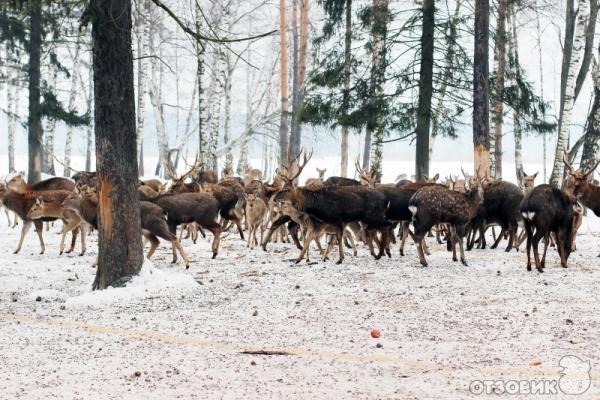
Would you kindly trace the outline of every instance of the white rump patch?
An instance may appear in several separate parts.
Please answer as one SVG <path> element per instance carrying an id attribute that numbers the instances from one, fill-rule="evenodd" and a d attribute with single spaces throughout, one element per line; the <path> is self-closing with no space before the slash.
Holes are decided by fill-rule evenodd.
<path id="1" fill-rule="evenodd" d="M 416 215 L 417 211 L 417 207 L 413 205 L 412 205 L 408 207 L 410 212 L 414 215 Z"/>
<path id="2" fill-rule="evenodd" d="M 531 212 L 522 212 L 522 215 L 524 219 L 529 220 L 533 220 L 534 216 L 535 216 L 535 212 L 529 211 Z"/>

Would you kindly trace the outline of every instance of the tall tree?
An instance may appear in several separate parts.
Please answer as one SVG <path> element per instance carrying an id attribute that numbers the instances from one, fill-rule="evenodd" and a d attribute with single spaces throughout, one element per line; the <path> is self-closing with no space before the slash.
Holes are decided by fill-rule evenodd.
<path id="1" fill-rule="evenodd" d="M 205 42 L 201 40 L 197 39 L 195 43 L 196 57 L 197 65 L 196 74 L 198 102 L 198 153 L 201 159 L 205 160 L 205 152 L 207 137 L 206 129 L 207 127 L 207 104 L 205 86 Z M 203 25 L 203 18 L 202 11 L 200 7 L 199 1 L 195 1 L 195 15 L 196 31 L 200 32 Z"/>
<path id="2" fill-rule="evenodd" d="M 279 131 L 279 165 L 285 165 L 288 160 L 289 129 L 288 126 L 288 108 L 289 96 L 288 92 L 289 68 L 288 62 L 286 8 L 286 0 L 280 0 L 279 7 L 280 31 L 280 82 L 281 104 L 281 113 Z"/>
<path id="3" fill-rule="evenodd" d="M 489 0 L 476 0 L 475 6 L 474 49 L 473 92 L 473 132 L 474 154 L 474 162 L 475 174 L 481 177 L 487 175 L 489 171 L 489 150 L 490 146 L 489 133 L 489 39 Z"/>
<path id="4" fill-rule="evenodd" d="M 373 113 L 366 127 L 364 155 L 363 162 L 363 168 L 370 168 L 373 173 L 380 177 L 382 172 L 382 152 L 383 140 L 385 129 L 383 104 L 384 106 L 384 88 L 386 64 L 386 43 L 388 24 L 390 19 L 389 6 L 389 0 L 373 0 L 372 7 L 371 45 L 372 57 L 372 62 L 370 82 L 370 106 Z M 373 146 L 370 145 L 373 140 Z"/>
<path id="5" fill-rule="evenodd" d="M 424 181 L 429 175 L 429 161 L 430 149 L 429 145 L 430 133 L 430 126 L 432 115 L 431 109 L 433 90 L 434 41 L 435 19 L 435 0 L 423 0 L 422 5 L 422 24 L 421 47 L 421 54 L 419 80 L 419 96 L 417 114 L 416 139 L 416 164 L 415 168 L 417 181 Z"/>
<path id="6" fill-rule="evenodd" d="M 509 0 L 499 0 L 494 53 L 494 73 L 495 83 L 494 92 L 494 105 L 491 123 L 492 127 L 490 145 L 490 175 L 495 179 L 502 179 L 502 151 L 504 100 L 504 90 L 506 58 L 506 44 L 507 40 L 506 21 L 509 10 Z"/>
<path id="7" fill-rule="evenodd" d="M 352 0 L 345 0 L 345 23 L 344 46 L 344 69 L 343 67 L 344 85 L 342 103 L 342 116 L 341 139 L 341 164 L 340 175 L 343 177 L 347 177 L 348 171 L 348 150 L 349 128 L 348 120 L 350 104 L 350 90 L 351 78 L 352 58 L 351 54 L 352 46 Z"/>
<path id="8" fill-rule="evenodd" d="M 593 167 L 600 158 L 600 67 L 594 58 L 592 70 L 593 92 L 593 102 L 586 123 L 585 139 L 584 141 L 580 167 L 584 171 L 586 171 Z M 600 56 L 600 47 L 598 53 Z"/>
<path id="9" fill-rule="evenodd" d="M 93 289 L 104 289 L 110 286 L 121 286 L 140 271 L 143 261 L 139 204 L 137 189 L 138 173 L 136 154 L 137 148 L 135 120 L 135 102 L 132 45 L 131 0 L 90 0 L 90 13 L 93 25 L 92 30 L 93 48 L 96 151 L 99 193 L 99 203 L 98 208 L 99 226 L 98 241 L 99 245 L 98 266 Z"/>
<path id="10" fill-rule="evenodd" d="M 31 0 L 28 5 L 29 25 L 30 32 L 28 44 L 28 53 L 29 57 L 28 70 L 29 111 L 28 118 L 28 153 L 29 157 L 28 166 L 28 179 L 29 183 L 39 181 L 41 177 L 42 159 L 42 148 L 43 134 L 41 121 L 42 115 L 41 109 L 40 90 L 41 71 L 40 64 L 42 41 L 42 4 L 41 0 Z"/>
<path id="11" fill-rule="evenodd" d="M 559 119 L 559 129 L 554 158 L 553 170 L 550 179 L 550 183 L 558 187 L 562 185 L 564 174 L 563 152 L 568 149 L 570 123 L 575 100 L 577 77 L 580 69 L 586 37 L 586 28 L 587 22 L 590 12 L 590 7 L 589 0 L 579 0 L 576 15 L 576 19 L 575 30 L 572 43 L 572 47 L 570 52 L 564 89 L 564 105 L 562 105 L 562 118 Z M 567 44 L 565 42 L 563 58 L 567 58 Z"/>
<path id="12" fill-rule="evenodd" d="M 74 109 L 77 95 L 78 79 L 78 73 L 80 57 L 80 50 L 81 44 L 79 38 L 78 39 L 75 48 L 74 54 L 72 54 L 73 66 L 73 72 L 69 100 L 69 109 Z M 63 176 L 67 177 L 71 176 L 71 158 L 74 130 L 73 126 L 69 126 L 66 133 L 64 155 L 64 163 Z"/>

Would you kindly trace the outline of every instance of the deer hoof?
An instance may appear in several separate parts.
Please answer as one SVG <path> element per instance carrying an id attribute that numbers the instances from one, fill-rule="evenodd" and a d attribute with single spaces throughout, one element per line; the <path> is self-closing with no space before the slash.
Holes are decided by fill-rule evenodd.
<path id="1" fill-rule="evenodd" d="M 464 266 L 468 266 L 468 262 L 467 264 L 466 260 L 461 260 L 461 261 Z"/>
<path id="2" fill-rule="evenodd" d="M 59 255 L 61 255 L 65 252 L 61 251 L 60 250 Z M 69 253 L 68 251 L 67 254 Z"/>
<path id="3" fill-rule="evenodd" d="M 531 265 L 527 265 L 527 271 L 531 271 L 532 269 Z"/>
<path id="4" fill-rule="evenodd" d="M 186 264 L 186 270 L 190 269 L 189 268 L 189 265 Z"/>
<path id="5" fill-rule="evenodd" d="M 343 263 L 343 259 L 339 259 L 336 263 L 336 265 L 341 265 Z"/>
<path id="6" fill-rule="evenodd" d="M 217 252 L 213 252 L 212 260 L 213 259 L 215 259 L 217 255 Z"/>

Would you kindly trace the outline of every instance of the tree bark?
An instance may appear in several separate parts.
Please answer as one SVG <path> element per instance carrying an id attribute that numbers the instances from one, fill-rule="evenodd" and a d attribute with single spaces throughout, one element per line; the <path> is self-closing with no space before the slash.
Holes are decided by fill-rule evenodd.
<path id="1" fill-rule="evenodd" d="M 280 0 L 279 6 L 280 28 L 280 82 L 281 104 L 281 112 L 279 132 L 279 165 L 283 166 L 287 164 L 288 158 L 289 129 L 288 128 L 288 109 L 289 97 L 288 90 L 289 68 L 288 61 L 287 38 L 286 5 L 286 0 Z"/>
<path id="2" fill-rule="evenodd" d="M 585 42 L 585 32 L 587 20 L 589 16 L 590 9 L 588 0 L 578 0 L 578 10 L 576 18 L 576 23 L 571 55 L 567 71 L 567 76 L 564 94 L 564 103 L 562 117 L 559 124 L 559 130 L 555 152 L 553 169 L 550 180 L 551 184 L 557 187 L 561 187 L 564 176 L 564 170 L 563 153 L 568 147 L 570 125 L 575 98 L 575 90 L 576 80 L 579 69 Z"/>
<path id="3" fill-rule="evenodd" d="M 423 0 L 422 5 L 422 19 L 421 54 L 419 80 L 419 93 L 417 113 L 416 138 L 416 162 L 415 169 L 417 182 L 423 182 L 429 175 L 429 158 L 430 150 L 429 146 L 431 115 L 431 107 L 433 91 L 434 38 L 435 20 L 435 0 Z"/>
<path id="4" fill-rule="evenodd" d="M 495 102 L 492 121 L 493 129 L 491 133 L 490 150 L 490 175 L 495 179 L 502 179 L 502 153 L 503 121 L 504 101 L 503 101 L 505 82 L 506 46 L 507 37 L 506 26 L 506 18 L 509 11 L 509 0 L 500 0 L 498 6 L 498 14 L 496 31 L 495 50 L 496 94 L 497 97 Z"/>
<path id="5" fill-rule="evenodd" d="M 17 83 L 17 80 L 13 74 L 11 68 L 7 68 L 7 83 L 6 87 L 7 93 L 7 109 L 10 114 L 8 116 L 8 167 L 9 173 L 15 172 L 15 136 L 19 111 L 19 95 Z M 6 46 L 6 57 L 9 58 L 12 52 L 11 47 L 7 41 Z"/>
<path id="6" fill-rule="evenodd" d="M 371 92 L 372 101 L 374 106 L 375 114 L 371 128 L 373 143 L 368 142 L 371 147 L 370 164 L 370 172 L 381 178 L 382 170 L 382 150 L 384 131 L 384 123 L 383 116 L 380 110 L 382 109 L 384 100 L 383 96 L 384 92 L 383 86 L 385 78 L 386 58 L 385 60 L 386 50 L 387 26 L 389 18 L 389 12 L 388 8 L 389 0 L 373 0 L 372 44 Z M 369 127 L 367 127 L 367 136 L 370 136 Z M 367 138 L 365 138 L 365 152 L 367 145 Z"/>
<path id="7" fill-rule="evenodd" d="M 94 290 L 121 286 L 140 271 L 143 261 L 141 234 L 139 201 L 137 189 L 138 175 L 137 159 L 133 156 L 137 152 L 132 44 L 131 0 L 91 0 L 90 11 L 94 15 L 92 33 L 93 45 L 96 152 L 99 192 L 98 218 L 99 222 L 98 242 L 99 248 L 97 273 L 93 286 Z"/>
<path id="8" fill-rule="evenodd" d="M 475 4 L 474 54 L 473 100 L 473 132 L 474 154 L 474 174 L 481 177 L 487 176 L 489 172 L 489 150 L 490 146 L 489 133 L 489 50 L 489 0 L 477 0 Z"/>
<path id="9" fill-rule="evenodd" d="M 508 16 L 508 25 L 510 26 L 510 30 L 507 42 L 509 62 L 510 69 L 509 67 L 508 73 L 511 84 L 516 90 L 515 96 L 519 96 L 518 88 L 516 80 L 516 69 L 519 64 L 517 34 L 516 25 L 516 16 L 514 10 L 514 5 L 510 5 L 510 13 Z M 516 175 L 517 183 L 521 189 L 523 187 L 524 173 L 522 155 L 522 132 L 520 116 L 520 110 L 513 108 L 513 123 L 514 145 L 514 151 Z"/>
<path id="10" fill-rule="evenodd" d="M 207 122 L 206 91 L 204 90 L 205 70 L 205 43 L 198 41 L 196 43 L 196 54 L 197 68 L 196 72 L 197 78 L 198 112 L 198 153 L 201 160 L 206 160 L 205 153 L 207 135 L 206 132 Z M 195 13 L 196 31 L 201 32 L 202 24 L 202 15 L 199 3 L 197 0 L 195 7 Z"/>
<path id="11" fill-rule="evenodd" d="M 40 63 L 42 40 L 42 7 L 41 0 L 32 0 L 28 3 L 28 7 L 30 22 L 30 31 L 28 51 L 29 55 L 28 72 L 29 109 L 28 124 L 28 180 L 29 184 L 39 181 L 41 177 L 42 159 L 42 146 L 43 134 L 41 122 L 40 91 Z"/>
<path id="12" fill-rule="evenodd" d="M 92 157 L 92 152 L 94 131 L 91 123 L 86 130 L 86 146 L 85 169 L 87 172 L 91 171 Z M 90 54 L 90 62 L 88 74 L 88 82 L 86 103 L 88 112 L 92 113 L 94 91 L 93 82 L 93 56 L 94 55 Z M 82 81 L 82 91 L 86 90 L 85 89 Z"/>
<path id="13" fill-rule="evenodd" d="M 53 176 L 55 175 L 54 158 L 54 144 L 56 121 L 54 118 L 45 118 L 44 140 L 42 166 L 42 172 Z M 50 66 L 48 86 L 49 86 L 50 90 L 56 91 L 56 84 L 57 72 L 54 67 Z"/>
<path id="14" fill-rule="evenodd" d="M 343 71 L 344 77 L 344 88 L 342 100 L 342 118 L 343 122 L 341 128 L 341 164 L 340 175 L 343 177 L 347 177 L 348 171 L 348 146 L 349 134 L 348 121 L 350 94 L 351 72 L 352 19 L 352 0 L 346 0 L 345 11 L 345 27 L 344 62 L 344 67 Z"/>
<path id="15" fill-rule="evenodd" d="M 80 42 L 78 38 L 76 45 L 75 52 L 73 56 L 73 71 L 71 75 L 72 80 L 71 83 L 71 87 L 69 99 L 69 109 L 71 110 L 75 108 L 75 104 L 77 95 L 78 80 L 77 82 L 80 56 L 79 57 L 80 47 Z M 63 177 L 71 177 L 71 161 L 72 145 L 74 130 L 73 126 L 68 126 L 66 135 L 65 144 L 64 156 Z"/>
<path id="16" fill-rule="evenodd" d="M 143 151 L 145 119 L 145 111 L 147 88 L 146 90 L 147 72 L 147 61 L 145 58 L 147 54 L 147 48 L 150 28 L 148 23 L 144 19 L 151 6 L 147 0 L 138 0 L 137 5 L 137 19 L 136 23 L 137 39 L 137 106 L 136 114 L 137 118 L 136 132 L 138 155 L 138 171 L 141 177 L 145 174 L 144 168 Z"/>
<path id="17" fill-rule="evenodd" d="M 307 57 L 309 0 L 299 0 L 300 12 L 300 22 L 299 37 L 297 34 L 296 21 L 296 17 L 294 17 L 294 61 L 294 81 L 291 130 L 289 146 L 289 155 L 294 157 L 300 152 L 302 132 L 300 117 L 302 113 L 305 94 L 305 81 Z M 296 7 L 293 11 L 296 12 Z"/>
<path id="18" fill-rule="evenodd" d="M 232 86 L 232 77 L 234 69 L 234 66 L 231 61 L 231 58 L 228 53 L 225 58 L 226 60 L 225 92 L 224 107 L 224 125 L 223 142 L 226 146 L 228 144 L 231 138 L 231 106 L 232 100 L 231 96 Z M 233 154 L 231 148 L 228 146 L 225 155 L 226 164 L 229 165 L 233 162 Z"/>
<path id="19" fill-rule="evenodd" d="M 587 119 L 585 136 L 581 161 L 580 166 L 581 170 L 587 172 L 590 168 L 594 166 L 600 157 L 600 67 L 594 59 L 594 64 L 592 68 L 592 76 L 594 91 L 593 104 Z"/>

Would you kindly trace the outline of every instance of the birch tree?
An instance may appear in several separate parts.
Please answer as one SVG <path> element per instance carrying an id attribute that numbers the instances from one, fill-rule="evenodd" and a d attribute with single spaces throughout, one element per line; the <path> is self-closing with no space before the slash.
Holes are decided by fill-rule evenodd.
<path id="1" fill-rule="evenodd" d="M 594 58 L 591 72 L 593 84 L 593 101 L 591 109 L 587 119 L 585 137 L 580 166 L 581 170 L 587 171 L 594 166 L 600 157 L 600 67 L 598 64 L 597 59 Z M 600 56 L 600 47 L 598 52 Z"/>
<path id="2" fill-rule="evenodd" d="M 73 73 L 71 77 L 71 85 L 69 97 L 69 109 L 74 109 L 77 97 L 78 83 L 78 75 L 80 55 L 80 42 L 78 37 L 75 47 L 75 52 L 70 55 L 72 55 L 73 69 Z M 74 126 L 68 126 L 65 141 L 63 175 L 65 177 L 71 177 L 71 160 L 72 146 L 74 130 Z M 71 53 L 70 49 L 68 53 Z"/>
<path id="3" fill-rule="evenodd" d="M 289 141 L 288 112 L 289 93 L 288 92 L 289 67 L 288 62 L 287 35 L 286 0 L 280 0 L 279 4 L 280 42 L 280 92 L 281 104 L 279 134 L 279 165 L 285 165 L 288 160 L 287 154 Z"/>
<path id="4" fill-rule="evenodd" d="M 569 63 L 564 95 L 564 104 L 561 122 L 560 122 L 554 158 L 553 169 L 550 180 L 550 183 L 558 187 L 562 185 L 564 174 L 563 152 L 568 148 L 570 125 L 575 98 L 575 89 L 576 81 L 582 57 L 582 51 L 585 45 L 585 40 L 586 26 L 590 11 L 589 0 L 579 0 L 576 15 L 576 20 L 572 50 Z"/>
<path id="5" fill-rule="evenodd" d="M 146 82 L 148 78 L 147 73 L 147 47 L 149 42 L 150 28 L 149 24 L 146 22 L 145 17 L 150 10 L 151 6 L 147 0 L 138 0 L 136 6 L 137 6 L 136 19 L 136 37 L 137 41 L 136 45 L 137 57 L 137 83 L 136 132 L 137 141 L 138 169 L 140 176 L 144 176 L 144 162 L 143 141 L 145 122 L 145 110 L 147 89 L 146 88 Z"/>
<path id="6" fill-rule="evenodd" d="M 519 64 L 518 58 L 518 47 L 516 21 L 516 15 L 514 9 L 514 5 L 511 5 L 507 23 L 510 27 L 510 32 L 507 38 L 507 42 L 509 61 L 510 67 L 508 73 L 511 84 L 515 89 L 515 97 L 519 97 L 519 89 L 516 80 L 516 69 Z M 514 152 L 516 176 L 519 187 L 523 188 L 523 182 L 524 174 L 522 154 L 522 131 L 520 113 L 518 109 L 513 106 L 513 123 L 514 145 Z"/>
<path id="7" fill-rule="evenodd" d="M 46 118 L 43 125 L 44 134 L 44 138 L 42 172 L 52 175 L 55 175 L 54 160 L 54 142 L 56 126 L 56 120 L 53 118 Z M 49 73 L 48 85 L 54 91 L 56 87 L 57 71 L 51 65 Z"/>
<path id="8" fill-rule="evenodd" d="M 489 134 L 489 62 L 488 58 L 489 48 L 489 0 L 477 0 L 475 6 L 474 51 L 473 92 L 473 133 L 474 155 L 474 173 L 478 176 L 482 177 L 487 175 L 489 171 L 489 149 L 490 145 Z"/>

